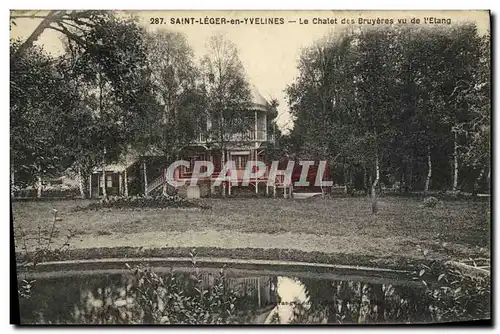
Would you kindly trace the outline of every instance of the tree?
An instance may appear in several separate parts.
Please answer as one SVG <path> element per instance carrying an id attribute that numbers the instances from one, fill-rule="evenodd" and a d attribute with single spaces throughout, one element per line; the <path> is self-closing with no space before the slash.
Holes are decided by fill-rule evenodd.
<path id="1" fill-rule="evenodd" d="M 222 34 L 215 34 L 209 40 L 207 46 L 208 50 L 207 54 L 203 57 L 201 65 L 201 71 L 203 78 L 203 88 L 205 96 L 206 106 L 206 118 L 211 125 L 206 131 L 213 142 L 218 144 L 222 152 L 222 165 L 225 165 L 226 153 L 226 145 L 232 138 L 235 134 L 246 133 L 253 121 L 248 112 L 251 106 L 251 95 L 242 64 L 239 58 L 236 46 Z"/>
<path id="2" fill-rule="evenodd" d="M 370 188 L 373 213 L 377 211 L 376 191 L 381 181 L 395 182 L 396 175 L 400 176 L 400 188 L 409 191 L 419 186 L 427 194 L 431 185 L 431 178 L 435 175 L 434 188 L 447 186 L 442 180 L 453 180 L 453 187 L 457 188 L 459 168 L 477 170 L 478 178 L 482 178 L 489 155 L 489 72 L 488 37 L 480 38 L 474 25 L 465 24 L 450 28 L 386 28 L 368 29 L 327 36 L 304 50 L 298 64 L 299 76 L 287 89 L 288 103 L 295 122 L 290 138 L 297 155 L 304 158 L 326 158 L 338 162 L 334 168 L 334 176 L 346 184 L 356 183 L 359 188 L 361 174 L 365 188 Z M 444 157 L 452 153 L 452 173 L 448 172 L 449 160 Z M 464 178 L 471 179 L 471 173 Z M 459 166 L 459 156 L 463 160 Z"/>
<path id="3" fill-rule="evenodd" d="M 10 88 L 11 92 L 10 107 L 11 135 L 11 162 L 12 174 L 16 176 L 16 184 L 21 186 L 36 185 L 38 198 L 42 196 L 42 176 L 57 174 L 65 170 L 71 163 L 67 155 L 67 134 L 71 131 L 65 111 L 74 108 L 76 101 L 76 93 L 70 86 L 66 85 L 65 78 L 61 74 L 61 59 L 51 57 L 39 47 L 32 47 L 11 63 L 11 72 Z M 11 52 L 16 52 L 17 48 L 21 45 L 19 41 L 11 41 Z"/>
<path id="4" fill-rule="evenodd" d="M 151 100 L 150 107 L 144 116 L 139 122 L 141 128 L 136 139 L 135 148 L 140 152 L 144 153 L 153 151 L 160 152 L 166 158 L 164 174 L 169 161 L 176 158 L 183 147 L 192 142 L 198 130 L 199 120 L 204 111 L 204 100 L 200 85 L 200 76 L 194 62 L 194 53 L 183 34 L 164 30 L 151 33 L 146 33 L 144 37 L 146 46 L 148 72 L 151 85 Z M 167 194 L 167 183 L 163 184 L 163 193 Z"/>
<path id="5" fill-rule="evenodd" d="M 167 156 L 172 156 L 181 148 L 192 140 L 197 129 L 196 117 L 198 113 L 193 106 L 201 105 L 197 99 L 197 95 L 201 95 L 199 88 L 199 74 L 194 62 L 194 53 L 183 34 L 167 31 L 157 31 L 153 33 L 148 33 L 145 38 L 146 42 L 148 65 L 152 87 L 152 93 L 159 108 L 151 115 L 154 123 L 150 125 L 150 134 L 153 140 L 148 140 Z"/>
<path id="6" fill-rule="evenodd" d="M 45 14 L 42 14 L 37 11 L 11 11 L 10 21 L 11 25 L 17 25 L 17 21 L 21 19 L 42 19 L 40 23 L 25 41 L 20 43 L 14 52 L 11 52 L 11 61 L 19 58 L 37 41 L 40 36 L 47 28 L 61 33 L 69 39 L 85 47 L 85 42 L 80 35 L 88 29 L 92 28 L 97 23 L 101 23 L 106 20 L 109 14 L 104 11 L 91 11 L 93 10 L 78 11 L 52 10 Z"/>
<path id="7" fill-rule="evenodd" d="M 151 91 L 147 65 L 146 50 L 142 31 L 133 19 L 119 19 L 113 16 L 109 16 L 106 21 L 95 25 L 81 36 L 85 44 L 70 40 L 68 44 L 68 50 L 74 53 L 73 70 L 74 79 L 88 89 L 83 90 L 82 97 L 93 110 L 90 116 L 91 120 L 93 137 L 82 138 L 76 143 L 91 140 L 93 144 L 92 148 L 82 155 L 77 160 L 80 167 L 90 168 L 96 161 L 97 152 L 101 152 L 101 165 L 103 169 L 103 196 L 107 197 L 105 182 L 105 164 L 116 161 L 126 150 L 129 145 L 134 142 L 134 136 L 141 131 L 139 120 L 144 116 L 151 104 Z M 84 173 L 89 173 L 88 168 Z"/>
<path id="8" fill-rule="evenodd" d="M 359 102 L 355 90 L 355 85 L 352 79 L 355 75 L 354 70 L 355 59 L 354 46 L 354 37 L 347 32 L 338 36 L 327 36 L 309 48 L 303 50 L 299 63 L 299 69 L 300 75 L 295 82 L 287 87 L 288 101 L 292 115 L 295 119 L 294 126 L 291 136 L 299 155 L 304 158 L 315 159 L 329 159 L 331 168 L 338 170 L 348 171 L 346 164 L 364 163 L 364 155 L 357 152 L 363 147 L 358 139 L 353 136 L 352 125 L 357 117 L 356 109 Z M 343 160 L 342 164 L 335 162 Z"/>
<path id="9" fill-rule="evenodd" d="M 135 20 L 118 18 L 108 13 L 104 14 L 91 12 L 87 13 L 86 20 L 80 19 L 80 12 L 75 12 L 71 17 L 77 24 L 65 24 L 68 18 L 64 15 L 50 21 L 63 30 L 68 38 L 66 42 L 66 53 L 54 60 L 48 59 L 38 47 L 26 46 L 26 41 L 19 41 L 12 44 L 11 53 L 11 90 L 15 91 L 11 105 L 11 114 L 14 121 L 13 135 L 16 141 L 43 130 L 48 133 L 41 135 L 43 143 L 38 144 L 38 152 L 30 154 L 40 157 L 47 155 L 52 156 L 51 161 L 60 156 L 60 160 L 52 164 L 60 170 L 72 164 L 77 170 L 80 178 L 82 196 L 84 192 L 82 180 L 94 167 L 116 161 L 133 140 L 140 127 L 137 120 L 141 119 L 150 104 L 151 98 L 143 33 Z M 33 119 L 46 120 L 47 125 L 34 128 L 29 126 Z M 29 147 L 20 147 L 15 154 L 17 160 L 31 150 Z M 28 123 L 21 116 L 23 111 L 33 109 L 38 114 L 30 114 Z M 45 147 L 51 150 L 58 149 L 57 154 L 40 154 L 40 147 Z M 63 139 L 51 145 L 51 136 L 61 135 Z M 39 68 L 44 71 L 35 71 L 33 79 L 24 74 Z M 37 175 L 47 172 L 43 167 L 37 167 L 39 171 Z M 45 88 L 41 90 L 31 89 L 36 85 Z M 34 164 L 41 166 L 40 161 Z M 104 197 L 106 190 L 103 186 Z"/>

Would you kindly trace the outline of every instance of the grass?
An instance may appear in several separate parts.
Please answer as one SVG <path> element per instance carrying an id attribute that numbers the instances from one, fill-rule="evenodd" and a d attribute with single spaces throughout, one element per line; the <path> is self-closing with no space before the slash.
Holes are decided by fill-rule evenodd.
<path id="1" fill-rule="evenodd" d="M 414 257 L 417 249 L 431 249 L 436 256 L 451 258 L 466 258 L 470 256 L 489 256 L 490 226 L 490 202 L 461 200 L 445 201 L 443 207 L 435 208 L 422 207 L 422 201 L 416 198 L 384 197 L 379 200 L 379 215 L 371 215 L 369 199 L 362 197 L 346 198 L 295 200 L 256 198 L 238 199 L 206 199 L 205 203 L 212 206 L 211 210 L 188 209 L 76 211 L 77 206 L 89 205 L 89 201 L 13 202 L 14 228 L 22 228 L 30 233 L 35 233 L 39 225 L 46 226 L 52 220 L 52 209 L 56 209 L 62 219 L 60 228 L 77 230 L 81 236 L 107 238 L 113 238 L 113 246 L 144 246 L 129 240 L 141 235 L 167 235 L 172 232 L 183 233 L 198 232 L 207 230 L 246 235 L 250 238 L 262 237 L 261 233 L 272 236 L 287 234 L 290 240 L 304 241 L 314 235 L 322 237 L 327 242 L 345 243 L 345 247 L 336 243 L 336 250 L 371 256 L 374 248 L 378 255 L 391 254 Z M 276 248 L 293 249 L 295 245 L 292 241 L 288 244 L 269 245 Z"/>

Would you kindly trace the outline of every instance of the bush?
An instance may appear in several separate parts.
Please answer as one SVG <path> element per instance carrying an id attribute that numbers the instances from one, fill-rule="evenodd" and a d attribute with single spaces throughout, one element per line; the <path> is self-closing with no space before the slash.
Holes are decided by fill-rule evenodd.
<path id="1" fill-rule="evenodd" d="M 425 265 L 421 265 L 419 270 L 414 271 L 414 280 L 421 280 L 423 284 L 426 288 L 425 297 L 433 312 L 433 321 L 465 321 L 475 319 L 489 319 L 491 316 L 491 281 L 489 275 L 483 276 L 472 277 L 461 272 L 451 265 L 440 263 L 435 261 Z"/>
<path id="2" fill-rule="evenodd" d="M 423 202 L 424 207 L 435 207 L 441 202 L 438 199 L 432 196 L 425 198 Z"/>
<path id="3" fill-rule="evenodd" d="M 100 200 L 98 203 L 93 203 L 83 209 L 92 209 L 96 210 L 106 208 L 124 209 L 145 208 L 193 208 L 210 209 L 210 206 L 194 201 L 188 200 L 176 195 L 174 196 L 137 196 L 127 197 L 115 196 Z"/>
<path id="4" fill-rule="evenodd" d="M 78 188 L 65 188 L 59 187 L 57 188 L 45 189 L 42 191 L 42 195 L 41 199 L 52 198 L 71 198 L 80 197 L 80 193 Z M 14 198 L 32 198 L 37 199 L 37 189 L 25 188 L 27 189 L 21 189 L 14 192 Z"/>
<path id="5" fill-rule="evenodd" d="M 100 291 L 96 299 L 92 295 L 84 297 L 83 307 L 79 308 L 75 314 L 75 323 L 88 324 L 234 324 L 239 322 L 241 311 L 237 311 L 238 304 L 246 297 L 238 295 L 237 291 L 229 288 L 224 268 L 221 268 L 219 276 L 215 276 L 213 284 L 207 289 L 203 288 L 202 276 L 196 264 L 196 252 L 192 249 L 191 260 L 194 273 L 182 275 L 172 272 L 165 275 L 159 275 L 146 266 L 142 265 L 135 267 L 126 266 L 133 272 L 133 284 L 128 284 L 125 291 L 113 291 L 109 288 Z"/>

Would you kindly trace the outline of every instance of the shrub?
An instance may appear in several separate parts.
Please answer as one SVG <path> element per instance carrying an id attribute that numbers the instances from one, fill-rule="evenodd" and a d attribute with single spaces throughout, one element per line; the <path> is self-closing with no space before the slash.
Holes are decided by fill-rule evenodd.
<path id="1" fill-rule="evenodd" d="M 421 280 L 426 289 L 426 298 L 433 312 L 434 321 L 463 321 L 475 319 L 489 319 L 491 316 L 490 306 L 491 290 L 491 283 L 489 275 L 473 277 L 464 274 L 450 265 L 444 265 L 435 261 L 425 265 L 421 265 L 419 269 L 414 272 L 414 279 Z"/>
<path id="2" fill-rule="evenodd" d="M 70 244 L 70 240 L 76 235 L 76 231 L 68 229 L 68 233 L 65 237 L 64 241 L 57 247 L 54 246 L 56 237 L 61 233 L 57 226 L 57 222 L 62 220 L 58 216 L 58 211 L 53 208 L 53 220 L 48 228 L 42 228 L 42 226 L 38 226 L 36 236 L 31 238 L 25 230 L 20 228 L 16 230 L 15 237 L 15 242 L 23 251 L 16 253 L 16 260 L 18 264 L 23 266 L 27 270 L 24 274 L 24 278 L 19 286 L 18 292 L 19 298 L 24 299 L 30 298 L 32 289 L 36 280 L 29 279 L 30 272 L 36 270 L 37 264 L 51 258 L 57 257 L 65 254 L 69 250 Z"/>
<path id="3" fill-rule="evenodd" d="M 133 273 L 133 284 L 128 284 L 126 290 L 120 292 L 107 289 L 98 291 L 97 299 L 90 295 L 86 297 L 81 308 L 74 315 L 76 323 L 95 324 L 139 323 L 152 324 L 229 324 L 238 322 L 237 311 L 238 301 L 243 297 L 238 295 L 235 290 L 228 288 L 224 267 L 220 271 L 220 275 L 216 276 L 213 284 L 207 289 L 203 289 L 202 277 L 196 265 L 196 255 L 194 249 L 191 254 L 192 265 L 195 271 L 185 277 L 180 277 L 177 273 L 171 272 L 166 275 L 159 275 L 146 266 L 140 265 L 134 268 L 127 266 Z"/>
<path id="4" fill-rule="evenodd" d="M 96 210 L 105 208 L 124 209 L 158 208 L 156 209 L 167 208 L 194 208 L 209 209 L 212 207 L 195 201 L 188 200 L 176 195 L 172 196 L 135 196 L 129 197 L 115 196 L 100 200 L 98 203 L 93 203 L 82 209 L 90 209 Z"/>
<path id="5" fill-rule="evenodd" d="M 432 196 L 425 198 L 423 202 L 424 207 L 435 207 L 441 202 L 438 199 Z"/>

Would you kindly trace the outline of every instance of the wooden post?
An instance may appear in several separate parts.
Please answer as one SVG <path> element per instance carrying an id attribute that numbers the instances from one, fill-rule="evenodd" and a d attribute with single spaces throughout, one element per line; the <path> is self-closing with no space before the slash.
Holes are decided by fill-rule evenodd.
<path id="1" fill-rule="evenodd" d="M 255 170 L 257 172 L 257 165 L 256 163 L 258 159 L 257 158 L 257 151 L 255 148 L 254 152 L 254 156 Z M 257 174 L 255 176 L 255 193 L 258 194 L 258 181 Z"/>
<path id="2" fill-rule="evenodd" d="M 127 169 L 125 169 L 124 172 L 124 194 L 127 198 L 128 196 L 128 180 Z"/>
<path id="3" fill-rule="evenodd" d="M 261 306 L 261 299 L 260 282 L 260 277 L 257 277 L 257 288 L 258 304 L 259 309 Z"/>
<path id="4" fill-rule="evenodd" d="M 102 172 L 102 178 L 103 178 L 101 186 L 102 186 L 103 198 L 107 198 L 107 189 L 106 178 L 106 174 L 105 167 Z"/>
<path id="5" fill-rule="evenodd" d="M 267 132 L 268 126 L 267 117 L 267 113 L 264 113 L 264 141 L 268 141 L 268 136 Z"/>
<path id="6" fill-rule="evenodd" d="M 119 175 L 119 180 L 118 184 L 119 188 L 119 194 L 121 197 L 122 193 L 122 180 L 123 182 L 122 177 L 122 173 L 118 173 Z"/>
<path id="7" fill-rule="evenodd" d="M 92 196 L 92 173 L 90 173 L 89 178 L 89 197 L 91 200 Z"/>
<path id="8" fill-rule="evenodd" d="M 148 181 L 147 176 L 147 166 L 145 161 L 144 160 L 143 166 L 144 182 L 144 195 L 147 196 Z"/>
<path id="9" fill-rule="evenodd" d="M 254 131 L 254 136 L 253 140 L 256 142 L 258 138 L 258 133 L 257 135 L 258 127 L 258 120 L 257 111 L 254 111 L 255 118 Z"/>

